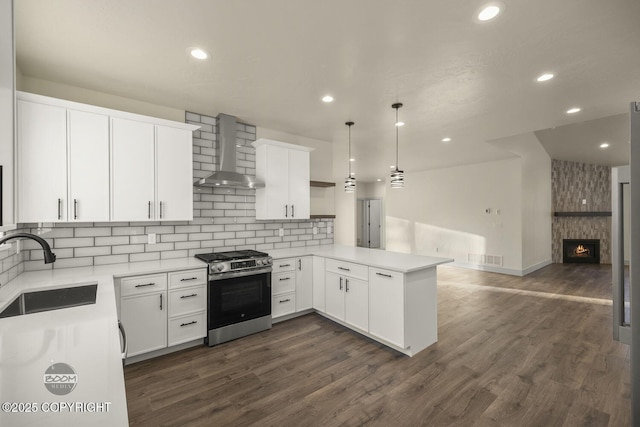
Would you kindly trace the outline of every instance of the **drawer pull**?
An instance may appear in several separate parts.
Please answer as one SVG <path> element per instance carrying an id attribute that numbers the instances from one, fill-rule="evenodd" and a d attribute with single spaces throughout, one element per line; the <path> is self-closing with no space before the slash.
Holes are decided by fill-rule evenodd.
<path id="1" fill-rule="evenodd" d="M 288 267 L 292 266 L 289 264 L 285 264 L 278 266 L 281 268 Z"/>
<path id="2" fill-rule="evenodd" d="M 195 324 L 197 324 L 197 321 L 193 320 L 195 321 L 192 321 L 187 323 L 183 323 L 179 326 L 183 327 Z"/>
<path id="3" fill-rule="evenodd" d="M 283 277 L 285 278 L 279 278 L 280 281 L 290 280 L 292 278 L 288 277 Z"/>
<path id="4" fill-rule="evenodd" d="M 190 297 L 195 297 L 199 294 L 196 293 L 192 293 L 194 294 L 180 296 L 181 299 L 192 298 Z"/>
<path id="5" fill-rule="evenodd" d="M 339 290 L 342 290 L 343 286 L 343 279 L 341 276 L 339 279 Z"/>
<path id="6" fill-rule="evenodd" d="M 152 286 L 156 284 L 157 283 L 152 282 L 151 283 L 141 284 L 135 285 L 135 288 L 145 287 L 148 286 Z"/>
<path id="7" fill-rule="evenodd" d="M 343 267 L 339 266 L 338 265 L 338 269 L 345 271 L 350 271 L 350 269 L 348 268 Z"/>
<path id="8" fill-rule="evenodd" d="M 289 299 L 284 299 L 286 300 L 279 300 L 279 303 L 284 303 L 292 301 Z"/>
<path id="9" fill-rule="evenodd" d="M 345 291 L 348 292 L 349 292 L 349 279 L 345 279 Z"/>
<path id="10" fill-rule="evenodd" d="M 383 277 L 392 278 L 393 276 L 391 275 L 378 272 L 376 272 L 376 275 L 383 276 Z"/>
<path id="11" fill-rule="evenodd" d="M 197 280 L 197 277 L 189 277 L 191 278 L 186 278 L 180 279 L 181 282 L 193 280 Z"/>

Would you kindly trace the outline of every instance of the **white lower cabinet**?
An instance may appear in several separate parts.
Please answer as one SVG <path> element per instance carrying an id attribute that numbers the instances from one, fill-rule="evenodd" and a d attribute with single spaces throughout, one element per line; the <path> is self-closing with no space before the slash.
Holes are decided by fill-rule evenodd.
<path id="1" fill-rule="evenodd" d="M 295 258 L 274 259 L 272 271 L 272 317 L 273 319 L 290 314 L 295 313 L 296 309 L 296 283 Z"/>
<path id="2" fill-rule="evenodd" d="M 127 356 L 134 356 L 167 347 L 167 280 L 166 273 L 131 277 L 120 279 L 121 300 L 120 305 L 120 319 L 126 330 L 128 349 Z"/>
<path id="3" fill-rule="evenodd" d="M 370 310 L 369 327 L 369 332 L 373 335 L 400 347 L 405 347 L 405 332 L 404 328 L 405 320 L 404 293 L 404 274 L 397 272 L 386 270 L 370 268 L 369 279 L 369 306 Z"/>
<path id="4" fill-rule="evenodd" d="M 325 258 L 318 256 L 313 256 L 313 262 L 312 281 L 313 293 L 312 297 L 313 303 L 313 308 L 318 311 L 324 313 L 325 311 Z"/>
<path id="5" fill-rule="evenodd" d="M 313 307 L 313 256 L 304 256 L 302 257 L 277 259 L 273 260 L 272 281 L 272 318 L 276 319 L 279 317 L 307 310 Z"/>
<path id="6" fill-rule="evenodd" d="M 206 335 L 206 324 L 207 270 L 203 268 L 197 269 L 129 277 L 118 279 L 116 283 L 120 289 L 119 317 L 126 330 L 128 347 L 127 358 L 202 338 Z"/>
<path id="7" fill-rule="evenodd" d="M 369 285 L 367 281 L 368 275 L 368 266 L 328 259 L 326 263 L 325 284 L 325 305 L 326 313 L 346 323 L 364 331 L 369 331 Z"/>

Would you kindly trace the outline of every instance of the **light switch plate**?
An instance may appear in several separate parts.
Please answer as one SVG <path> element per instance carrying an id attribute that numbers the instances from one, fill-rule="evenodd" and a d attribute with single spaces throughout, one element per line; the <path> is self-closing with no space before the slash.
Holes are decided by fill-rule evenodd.
<path id="1" fill-rule="evenodd" d="M 149 233 L 148 236 L 148 244 L 156 244 L 156 234 L 154 233 Z"/>

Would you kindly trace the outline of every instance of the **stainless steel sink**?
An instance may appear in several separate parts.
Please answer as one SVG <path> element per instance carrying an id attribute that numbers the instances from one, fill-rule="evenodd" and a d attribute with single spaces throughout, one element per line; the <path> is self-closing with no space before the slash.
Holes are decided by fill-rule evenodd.
<path id="1" fill-rule="evenodd" d="M 0 314 L 0 318 L 9 317 L 78 306 L 95 304 L 96 299 L 97 283 L 85 285 L 28 292 L 22 293 L 3 310 Z"/>

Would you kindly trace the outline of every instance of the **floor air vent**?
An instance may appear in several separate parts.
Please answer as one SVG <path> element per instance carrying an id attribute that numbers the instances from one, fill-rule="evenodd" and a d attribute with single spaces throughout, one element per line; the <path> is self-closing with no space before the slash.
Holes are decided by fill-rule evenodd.
<path id="1" fill-rule="evenodd" d="M 503 266 L 503 257 L 498 255 L 476 254 L 468 253 L 468 262 L 474 264 L 494 266 Z"/>

